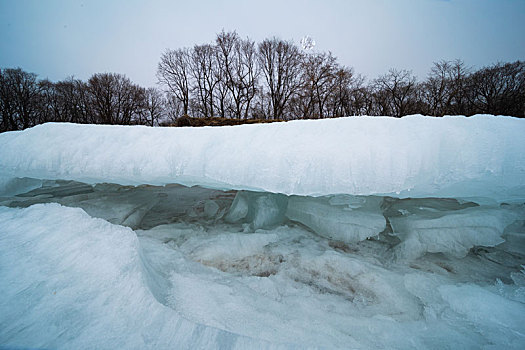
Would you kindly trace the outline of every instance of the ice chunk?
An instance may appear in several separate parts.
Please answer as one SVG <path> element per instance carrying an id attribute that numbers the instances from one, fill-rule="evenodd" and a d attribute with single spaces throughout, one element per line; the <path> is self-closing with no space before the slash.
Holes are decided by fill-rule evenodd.
<path id="1" fill-rule="evenodd" d="M 361 208 L 358 209 L 348 210 L 347 201 L 333 200 L 325 197 L 321 198 L 291 196 L 289 199 L 286 215 L 290 220 L 298 222 L 308 227 L 318 234 L 324 237 L 349 243 L 357 242 L 377 235 L 385 229 L 386 222 L 380 208 L 381 199 L 376 197 L 369 197 L 351 201 L 352 203 L 361 202 Z M 338 204 L 332 206 L 331 201 Z"/>
<path id="2" fill-rule="evenodd" d="M 225 217 L 225 222 L 235 223 L 240 222 L 249 223 L 252 230 L 256 230 L 262 228 L 269 228 L 283 222 L 285 218 L 285 213 L 288 200 L 287 196 L 270 193 L 263 193 L 243 191 L 239 191 L 236 196 L 229 211 Z"/>
<path id="3" fill-rule="evenodd" d="M 248 214 L 249 208 L 249 204 L 247 196 L 242 191 L 238 191 L 236 195 L 234 200 L 228 212 L 225 217 L 225 221 L 231 223 L 235 223 L 239 222 L 244 219 L 245 219 Z"/>
<path id="4" fill-rule="evenodd" d="M 42 186 L 43 181 L 38 179 L 28 178 L 14 178 L 10 176 L 0 176 L 0 196 L 11 196 L 27 192 Z"/>
<path id="5" fill-rule="evenodd" d="M 525 253 L 525 218 L 520 219 L 515 222 L 507 227 L 504 233 L 503 237 L 506 241 L 500 246 L 506 251 L 521 254 Z M 523 216 L 525 217 L 525 213 Z"/>
<path id="6" fill-rule="evenodd" d="M 152 200 L 146 201 L 146 203 L 140 205 L 132 210 L 126 217 L 121 224 L 135 229 L 139 227 L 145 215 L 159 202 L 159 198 L 153 198 Z"/>
<path id="7" fill-rule="evenodd" d="M 205 216 L 210 217 L 210 218 L 215 216 L 218 212 L 220 207 L 219 206 L 215 201 L 211 200 L 206 200 L 204 206 L 204 212 Z"/>
<path id="8" fill-rule="evenodd" d="M 46 193 L 46 200 L 66 201 L 71 205 L 88 200 L 101 211 L 123 203 L 145 204 L 150 200 L 160 200 L 145 216 L 136 237 L 132 229 L 89 217 L 83 210 L 64 207 L 56 204 L 34 205 L 25 209 L 0 207 L 0 343 L 6 348 L 139 348 L 143 349 L 186 348 L 357 348 L 432 349 L 445 347 L 482 348 L 488 344 L 496 348 L 522 348 L 525 338 L 520 319 L 524 298 L 523 250 L 501 251 L 502 245 L 492 248 L 478 248 L 462 259 L 432 253 L 411 263 L 392 261 L 387 254 L 392 243 L 382 240 L 367 240 L 350 245 L 323 239 L 301 225 L 283 225 L 242 234 L 241 222 L 248 226 L 255 222 L 259 211 L 261 218 L 273 217 L 276 208 L 286 202 L 286 198 L 268 193 L 241 193 L 249 208 L 239 222 L 231 224 L 219 219 L 220 212 L 232 204 L 234 193 L 199 188 L 139 186 L 130 188 L 112 185 L 95 186 L 94 192 L 57 197 L 53 194 L 73 194 L 76 190 L 67 182 Z M 458 201 L 432 199 L 387 205 L 381 197 L 353 198 L 340 194 L 334 197 L 308 198 L 289 198 L 304 206 L 303 212 L 320 206 L 320 213 L 344 227 L 338 215 L 381 214 L 380 202 L 390 218 L 416 218 L 441 221 L 454 215 L 500 212 L 519 217 L 519 206 L 465 207 Z M 221 209 L 212 220 L 206 214 L 206 203 L 215 202 Z M 507 227 L 503 235 L 521 234 L 521 224 Z M 193 209 L 197 216 L 189 217 L 189 209 Z"/>
<path id="9" fill-rule="evenodd" d="M 476 203 L 467 201 L 463 201 L 453 198 L 413 198 L 401 199 L 389 197 L 385 197 L 381 206 L 386 217 L 394 217 L 411 214 L 415 214 L 431 218 L 435 218 L 441 215 L 445 215 L 453 211 L 480 206 Z"/>
<path id="10" fill-rule="evenodd" d="M 354 312 L 366 317 L 371 317 L 379 314 L 399 320 L 413 320 L 419 317 L 421 308 L 417 301 L 403 286 L 403 278 L 398 274 L 389 272 L 381 267 L 366 262 L 361 259 L 335 252 L 328 251 L 321 254 L 310 255 L 305 251 L 301 257 L 300 261 L 296 262 L 295 268 L 285 272 L 297 280 L 312 286 L 326 293 L 334 293 L 352 301 L 356 308 Z"/>
<path id="11" fill-rule="evenodd" d="M 271 194 L 256 196 L 253 207 L 253 213 L 252 228 L 255 230 L 262 228 L 269 228 L 283 222 L 284 220 L 288 199 L 285 195 Z"/>
<path id="12" fill-rule="evenodd" d="M 350 209 L 356 209 L 362 207 L 366 202 L 366 201 L 365 197 L 361 196 L 343 195 L 335 195 L 330 197 L 329 202 L 330 205 L 344 205 L 348 207 Z"/>
<path id="13" fill-rule="evenodd" d="M 233 199 L 233 193 L 202 188 L 196 186 L 191 188 L 179 185 L 157 186 L 144 185 L 140 186 L 123 186 L 115 184 L 104 184 L 90 185 L 73 181 L 38 180 L 43 186 L 25 193 L 3 198 L 3 204 L 13 207 L 26 207 L 33 204 L 54 202 L 69 206 L 82 208 L 91 216 L 105 219 L 111 223 L 123 225 L 136 229 L 150 228 L 158 225 L 167 224 L 183 219 L 195 221 L 221 218 L 224 213 L 230 206 Z"/>
<path id="14" fill-rule="evenodd" d="M 223 266 L 229 261 L 239 261 L 247 257 L 258 255 L 262 255 L 264 247 L 270 243 L 277 241 L 278 235 L 267 233 L 241 233 L 235 234 L 231 233 L 229 234 L 221 234 L 205 239 L 198 237 L 188 239 L 185 243 L 180 246 L 180 250 L 193 259 L 193 260 L 201 262 L 209 266 L 213 266 L 225 270 Z"/>
<path id="15" fill-rule="evenodd" d="M 389 218 L 393 231 L 402 241 L 395 249 L 396 256 L 401 259 L 416 259 L 427 252 L 434 253 L 444 253 L 458 258 L 464 257 L 473 246 L 483 246 L 492 247 L 504 242 L 502 235 L 506 227 L 519 218 L 520 214 L 524 215 L 522 207 L 515 210 L 500 208 L 474 207 L 455 211 L 443 211 L 408 215 Z"/>

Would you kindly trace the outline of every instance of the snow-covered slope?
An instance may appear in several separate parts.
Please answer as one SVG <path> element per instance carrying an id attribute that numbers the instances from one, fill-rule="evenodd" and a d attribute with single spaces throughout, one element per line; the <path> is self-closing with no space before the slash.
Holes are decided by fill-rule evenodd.
<path id="1" fill-rule="evenodd" d="M 13 209 L 0 206 L 0 271 L 0 291 L 2 295 L 0 302 L 0 348 L 5 349 L 37 348 L 42 349 L 170 349 L 201 349 L 224 348 L 230 349 L 265 348 L 291 348 L 243 336 L 188 321 L 172 310 L 158 303 L 148 289 L 143 278 L 138 239 L 132 230 L 90 217 L 81 209 L 65 208 L 55 204 L 33 206 L 27 209 Z M 135 329 L 131 334 L 127 329 Z"/>
<path id="2" fill-rule="evenodd" d="M 299 195 L 323 195 L 339 193 L 361 195 L 379 194 L 400 197 L 487 197 L 499 200 L 524 199 L 525 193 L 525 120 L 507 117 L 478 115 L 473 117 L 450 117 L 438 118 L 415 116 L 402 118 L 364 117 L 213 128 L 159 128 L 62 124 L 45 124 L 23 131 L 0 134 L 0 173 L 6 176 L 78 180 L 91 183 L 112 182 L 123 184 L 164 184 L 168 183 L 197 184 L 218 188 L 248 189 Z"/>

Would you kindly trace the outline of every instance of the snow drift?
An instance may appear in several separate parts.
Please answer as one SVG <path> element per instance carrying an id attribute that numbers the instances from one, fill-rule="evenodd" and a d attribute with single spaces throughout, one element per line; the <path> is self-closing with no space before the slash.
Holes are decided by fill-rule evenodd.
<path id="1" fill-rule="evenodd" d="M 164 349 L 176 347 L 182 349 L 207 348 L 266 348 L 270 345 L 262 340 L 252 339 L 191 322 L 155 301 L 143 279 L 138 237 L 129 228 L 113 225 L 101 219 L 93 219 L 80 209 L 62 207 L 55 204 L 33 206 L 22 210 L 0 207 L 0 220 L 3 224 L 0 230 L 0 291 L 2 295 L 0 302 L 0 348 L 56 348 L 79 349 L 83 348 L 120 349 Z M 124 330 L 139 329 L 133 334 Z M 25 242 L 22 247 L 18 242 Z M 280 346 L 275 343 L 272 348 Z"/>
<path id="2" fill-rule="evenodd" d="M 76 180 L 91 183 L 110 182 L 122 184 L 157 184 L 178 183 L 188 185 L 196 184 L 223 189 L 246 189 L 298 195 L 350 194 L 355 195 L 390 195 L 398 197 L 486 197 L 501 200 L 525 200 L 525 151 L 525 120 L 508 117 L 479 115 L 472 117 L 449 117 L 439 118 L 412 116 L 399 119 L 382 117 L 360 117 L 214 128 L 160 128 L 61 124 L 49 123 L 23 131 L 0 134 L 0 170 L 5 176 Z"/>

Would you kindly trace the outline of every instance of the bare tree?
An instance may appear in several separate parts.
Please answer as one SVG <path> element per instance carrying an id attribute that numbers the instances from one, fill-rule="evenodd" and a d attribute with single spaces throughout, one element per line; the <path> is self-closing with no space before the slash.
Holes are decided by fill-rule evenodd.
<path id="1" fill-rule="evenodd" d="M 469 114 L 469 88 L 470 90 L 469 84 L 471 69 L 465 65 L 464 61 L 457 59 L 450 63 L 451 66 L 449 76 L 451 89 L 448 101 L 446 103 L 447 114 L 464 115 Z"/>
<path id="2" fill-rule="evenodd" d="M 471 86 L 472 92 L 471 97 L 474 110 L 479 113 L 500 114 L 505 114 L 520 117 L 525 117 L 525 63 L 517 61 L 513 63 L 499 63 L 480 69 L 471 76 Z"/>
<path id="3" fill-rule="evenodd" d="M 16 108 L 16 98 L 13 91 L 11 75 L 13 74 L 12 70 L 6 69 L 0 69 L 0 132 L 15 130 L 18 130 L 19 127 L 17 119 Z"/>
<path id="4" fill-rule="evenodd" d="M 158 123 L 161 125 L 173 125 L 176 121 L 182 114 L 183 108 L 182 103 L 174 96 L 168 93 L 166 93 L 164 97 L 164 103 L 165 101 L 163 119 Z"/>
<path id="5" fill-rule="evenodd" d="M 38 82 L 39 92 L 38 101 L 37 122 L 42 123 L 50 121 L 59 122 L 63 122 L 84 123 L 93 122 L 91 115 L 89 102 L 86 98 L 86 84 L 80 80 L 70 77 L 68 79 L 54 83 L 46 79 Z"/>
<path id="6" fill-rule="evenodd" d="M 244 105 L 244 118 L 247 119 L 251 109 L 252 102 L 256 95 L 258 87 L 259 71 L 257 61 L 257 54 L 254 42 L 248 39 L 246 39 L 239 42 L 236 48 L 238 59 L 236 73 L 236 81 L 242 93 L 242 101 Z"/>
<path id="7" fill-rule="evenodd" d="M 218 67 L 220 71 L 220 81 L 227 89 L 228 94 L 231 99 L 231 112 L 234 117 L 239 118 L 247 118 L 249 114 L 251 104 L 256 94 L 256 90 L 258 74 L 255 45 L 250 39 L 241 40 L 236 32 L 222 32 L 217 35 L 216 42 Z"/>
<path id="8" fill-rule="evenodd" d="M 309 109 L 304 111 L 305 113 L 304 117 L 324 118 L 327 112 L 326 107 L 327 101 L 331 98 L 335 98 L 334 94 L 337 82 L 337 75 L 339 68 L 336 58 L 330 53 L 318 53 L 306 55 L 302 60 L 303 82 L 303 94 L 308 102 L 306 105 Z M 339 78 L 344 78 L 345 73 L 341 72 Z"/>
<path id="9" fill-rule="evenodd" d="M 218 69 L 217 76 L 219 88 L 221 116 L 225 117 L 227 113 L 234 113 L 236 117 L 240 117 L 240 112 L 236 113 L 238 109 L 237 107 L 240 102 L 240 97 L 237 89 L 233 82 L 233 66 L 235 58 L 235 46 L 239 39 L 237 32 L 227 32 L 223 31 L 217 35 L 215 42 L 216 48 Z M 233 104 L 234 99 L 237 105 L 227 112 Z"/>
<path id="10" fill-rule="evenodd" d="M 75 123 L 89 123 L 92 116 L 91 106 L 89 103 L 88 97 L 87 84 L 81 80 L 71 77 L 65 80 L 55 83 L 55 88 L 57 93 L 58 103 L 62 106 L 61 109 L 65 115 L 60 118 L 64 120 Z"/>
<path id="11" fill-rule="evenodd" d="M 422 95 L 422 99 L 426 105 L 426 114 L 434 116 L 442 116 L 449 111 L 454 92 L 453 87 L 453 66 L 451 62 L 442 60 L 434 63 L 434 66 L 432 67 L 427 79 L 421 86 Z"/>
<path id="12" fill-rule="evenodd" d="M 381 76 L 377 79 L 375 81 L 379 103 L 388 104 L 388 105 L 393 116 L 400 117 L 415 111 L 410 108 L 414 106 L 414 95 L 416 91 L 416 79 L 409 70 L 402 70 L 390 69 L 388 74 Z"/>
<path id="13" fill-rule="evenodd" d="M 288 102 L 294 94 L 296 94 L 301 86 L 300 76 L 302 55 L 295 44 L 275 38 L 271 39 L 266 39 L 258 45 L 258 57 L 260 68 L 265 79 L 267 91 L 269 93 L 272 116 L 275 119 L 282 119 Z"/>
<path id="14" fill-rule="evenodd" d="M 350 86 L 349 96 L 350 104 L 348 112 L 346 115 L 352 116 L 361 115 L 370 115 L 371 105 L 372 101 L 371 92 L 365 85 L 365 78 L 360 75 L 352 75 L 351 88 Z"/>
<path id="15" fill-rule="evenodd" d="M 391 96 L 387 90 L 381 88 L 377 84 L 371 83 L 367 88 L 370 94 L 369 99 L 369 106 L 367 114 L 374 116 L 392 116 L 393 113 L 392 110 Z"/>
<path id="16" fill-rule="evenodd" d="M 157 77 L 160 84 L 165 86 L 171 94 L 180 101 L 183 107 L 183 113 L 188 115 L 190 98 L 190 75 L 189 77 L 190 62 L 189 49 L 178 49 L 176 50 L 166 50 L 162 55 L 157 71 Z"/>
<path id="17" fill-rule="evenodd" d="M 138 115 L 143 107 L 144 96 L 144 90 L 136 85 L 132 84 L 130 80 L 121 74 L 109 73 L 99 73 L 94 75 L 89 79 L 87 88 L 89 93 L 90 101 L 93 107 L 93 111 L 96 123 L 111 124 L 119 124 L 130 125 L 133 119 L 138 119 Z"/>
<path id="18" fill-rule="evenodd" d="M 355 115 L 354 106 L 354 102 L 352 99 L 352 90 L 355 88 L 354 83 L 354 76 L 352 68 L 342 67 L 334 71 L 333 85 L 331 90 L 332 92 L 329 96 L 329 113 L 331 117 L 341 117 Z"/>
<path id="19" fill-rule="evenodd" d="M 197 45 L 192 49 L 191 56 L 191 74 L 195 82 L 192 92 L 197 95 L 196 112 L 199 112 L 202 116 L 207 117 L 214 116 L 214 91 L 217 84 L 218 83 L 216 71 L 217 67 L 216 58 L 216 50 L 214 46 L 206 44 L 207 45 Z"/>
<path id="20" fill-rule="evenodd" d="M 158 89 L 154 88 L 149 88 L 144 91 L 143 98 L 144 98 L 141 112 L 137 114 L 139 118 L 138 123 L 150 126 L 155 126 L 160 125 L 163 116 L 165 103 L 164 98 L 162 94 Z"/>
<path id="21" fill-rule="evenodd" d="M 20 130 L 38 124 L 38 109 L 40 89 L 37 83 L 36 74 L 26 72 L 19 68 L 15 69 L 5 69 L 0 71 L 0 110 L 2 121 L 2 130 Z"/>
<path id="22" fill-rule="evenodd" d="M 38 93 L 37 114 L 36 123 L 43 123 L 53 121 L 68 121 L 61 118 L 65 116 L 64 106 L 60 103 L 60 99 L 59 94 L 56 88 L 56 84 L 53 83 L 47 79 L 45 79 L 38 82 L 39 94 Z"/>

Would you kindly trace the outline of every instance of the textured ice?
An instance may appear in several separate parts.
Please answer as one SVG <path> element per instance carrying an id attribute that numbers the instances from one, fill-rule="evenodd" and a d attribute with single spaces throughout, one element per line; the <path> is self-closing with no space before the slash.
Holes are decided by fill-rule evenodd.
<path id="1" fill-rule="evenodd" d="M 269 193 L 260 193 L 243 191 L 239 191 L 236 196 L 228 212 L 225 217 L 225 221 L 232 223 L 244 222 L 249 224 L 250 228 L 254 230 L 261 228 L 268 228 L 284 222 L 286 209 L 288 204 L 288 200 L 287 196 Z"/>
<path id="2" fill-rule="evenodd" d="M 43 182 L 42 180 L 30 178 L 20 178 L 9 176 L 0 176 L 0 196 L 11 196 L 27 192 L 34 189 L 42 187 Z"/>
<path id="3" fill-rule="evenodd" d="M 223 191 L 175 185 L 130 187 L 109 184 L 89 185 L 73 181 L 41 181 L 41 187 L 1 199 L 0 222 L 0 339 L 1 346 L 27 348 L 259 348 L 361 348 L 434 349 L 452 346 L 459 348 L 495 347 L 521 349 L 525 341 L 525 297 L 524 250 L 518 245 L 507 251 L 507 243 L 523 242 L 525 213 L 519 205 L 480 206 L 475 203 L 439 198 L 399 199 L 389 197 L 340 195 L 314 198 L 245 191 Z M 344 221 L 346 216 L 356 212 L 364 219 L 380 217 L 374 235 L 362 241 L 342 240 L 307 226 L 308 220 L 286 217 L 290 207 L 309 209 L 309 204 L 342 231 L 346 222 L 351 233 L 353 223 Z M 465 255 L 445 250 L 401 258 L 395 254 L 412 233 L 395 231 L 397 221 L 419 233 L 418 240 L 428 245 L 426 227 L 434 225 L 434 219 L 446 229 L 439 241 L 448 248 L 466 239 L 478 239 Z M 481 227 L 492 227 L 498 241 L 512 236 L 514 240 L 492 247 L 479 245 L 496 243 L 457 229 L 446 231 L 447 224 L 472 222 Z M 227 221 L 226 217 L 238 210 L 241 199 L 244 205 L 237 220 Z M 257 229 L 256 221 L 270 223 Z"/>
<path id="4" fill-rule="evenodd" d="M 466 256 L 470 249 L 475 246 L 484 246 L 493 247 L 505 241 L 502 237 L 505 228 L 520 218 L 524 218 L 525 207 L 521 206 L 510 208 L 506 207 L 500 208 L 492 208 L 474 207 L 461 210 L 444 212 L 440 211 L 433 211 L 422 214 L 417 214 L 398 217 L 393 217 L 389 219 L 394 233 L 401 238 L 402 242 L 396 248 L 396 254 L 401 258 L 416 258 L 427 252 L 449 254 L 460 258 Z"/>
<path id="5" fill-rule="evenodd" d="M 0 171 L 12 177 L 31 177 L 41 179 L 66 179 L 94 183 L 108 182 L 125 184 L 197 184 L 224 189 L 244 189 L 298 195 L 322 195 L 341 194 L 364 195 L 390 195 L 396 197 L 485 197 L 503 201 L 525 199 L 525 152 L 517 151 L 525 148 L 525 120 L 499 116 L 449 117 L 439 118 L 412 116 L 402 118 L 360 117 L 313 121 L 309 120 L 280 123 L 213 128 L 162 128 L 61 124 L 46 124 L 22 131 L 0 134 Z"/>
<path id="6" fill-rule="evenodd" d="M 180 129 L 49 124 L 0 136 L 0 348 L 201 349 L 308 348 L 478 349 L 482 348 L 521 349 L 525 348 L 525 165 L 523 120 L 489 116 L 433 118 L 413 117 L 399 119 L 357 118 L 218 128 Z"/>
<path id="7" fill-rule="evenodd" d="M 342 241 L 346 243 L 352 243 L 360 241 L 379 234 L 385 229 L 386 225 L 385 219 L 380 208 L 381 198 L 371 197 L 366 198 L 360 197 L 356 200 L 351 201 L 349 206 L 339 195 L 330 199 L 324 198 L 315 198 L 293 196 L 289 199 L 286 214 L 289 219 L 300 223 L 308 227 L 320 235 L 330 239 Z"/>

